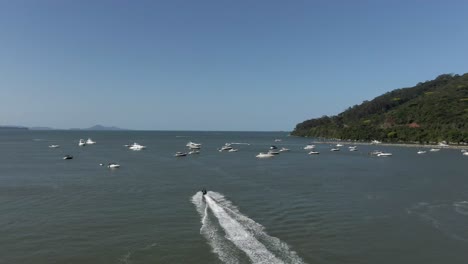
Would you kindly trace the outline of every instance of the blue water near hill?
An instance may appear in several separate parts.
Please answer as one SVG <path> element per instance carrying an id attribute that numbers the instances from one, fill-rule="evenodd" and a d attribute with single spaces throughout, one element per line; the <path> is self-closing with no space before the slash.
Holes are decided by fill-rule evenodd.
<path id="1" fill-rule="evenodd" d="M 216 132 L 60 131 L 0 131 L 0 263 L 305 263 L 385 263 L 439 263 L 466 264 L 468 255 L 468 156 L 462 156 L 459 150 L 444 149 L 439 152 L 418 155 L 416 148 L 378 146 L 382 150 L 392 152 L 393 157 L 381 158 L 368 155 L 376 146 L 358 145 L 358 152 L 348 152 L 346 146 L 339 152 L 331 152 L 329 144 L 317 144 L 318 155 L 308 155 L 303 148 L 311 139 L 289 137 L 284 133 L 248 132 Z M 187 141 L 203 143 L 200 155 L 175 158 L 173 153 L 185 150 Z M 292 149 L 271 159 L 256 159 L 255 155 L 273 145 Z M 251 145 L 234 145 L 240 151 L 231 153 L 217 151 L 226 142 L 247 143 Z M 148 146 L 144 151 L 132 151 L 123 146 L 135 142 Z M 78 147 L 78 139 L 90 137 L 96 141 L 96 145 Z M 99 165 L 117 161 L 122 168 L 112 170 Z M 200 188 L 209 189 L 207 197 L 201 197 Z M 62 160 L 66 153 L 74 156 L 73 160 Z M 61 148 L 49 149 L 50 144 L 59 144 Z"/>

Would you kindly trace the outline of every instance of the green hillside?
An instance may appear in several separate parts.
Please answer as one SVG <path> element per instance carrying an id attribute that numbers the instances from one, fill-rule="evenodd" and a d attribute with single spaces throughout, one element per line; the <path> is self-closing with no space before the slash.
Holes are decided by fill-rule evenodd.
<path id="1" fill-rule="evenodd" d="M 445 141 L 456 143 L 468 142 L 468 73 L 463 75 L 457 75 L 443 74 L 433 80 L 420 83 L 413 87 L 394 90 L 377 97 L 370 101 L 364 101 L 361 105 L 356 105 L 335 116 L 325 116 L 305 121 L 297 125 L 292 134 L 298 136 L 302 136 L 359 140 L 369 140 L 376 139 L 387 142 L 412 142 L 425 143 Z"/>

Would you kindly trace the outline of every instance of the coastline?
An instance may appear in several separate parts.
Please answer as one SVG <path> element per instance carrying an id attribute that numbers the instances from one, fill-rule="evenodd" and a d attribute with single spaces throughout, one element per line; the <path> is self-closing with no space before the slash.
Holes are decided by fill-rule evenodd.
<path id="1" fill-rule="evenodd" d="M 311 141 L 311 143 L 316 144 L 335 144 L 339 143 L 345 145 L 372 145 L 377 147 L 378 146 L 390 146 L 403 147 L 424 148 L 428 148 L 449 149 L 468 149 L 468 145 L 456 145 L 440 146 L 436 144 L 428 144 L 406 143 L 382 143 L 374 144 L 370 142 L 357 142 L 343 141 L 339 140 L 333 141 L 328 140 L 326 141 Z"/>

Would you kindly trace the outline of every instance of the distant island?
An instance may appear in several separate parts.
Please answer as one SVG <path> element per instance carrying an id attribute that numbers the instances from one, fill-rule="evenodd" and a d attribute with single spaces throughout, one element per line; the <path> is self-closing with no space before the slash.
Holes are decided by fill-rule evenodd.
<path id="1" fill-rule="evenodd" d="M 0 126 L 0 130 L 14 131 L 18 130 L 22 131 L 26 130 L 30 130 L 26 127 L 16 126 Z"/>
<path id="2" fill-rule="evenodd" d="M 57 129 L 49 127 L 31 127 L 28 129 L 33 130 L 42 130 L 40 131 L 49 130 L 79 130 L 98 131 L 123 131 L 128 130 L 130 129 L 125 129 L 113 126 L 94 125 L 94 126 L 87 128 L 79 128 L 61 129 Z"/>
<path id="3" fill-rule="evenodd" d="M 296 125 L 294 130 L 291 134 L 295 136 L 365 141 L 378 140 L 385 142 L 424 143 L 434 143 L 444 141 L 459 144 L 468 144 L 468 73 L 463 75 L 442 74 L 433 80 L 420 83 L 413 87 L 397 89 L 377 97 L 370 101 L 364 101 L 361 105 L 356 105 L 335 116 L 323 116 L 319 118 L 310 119 Z"/>

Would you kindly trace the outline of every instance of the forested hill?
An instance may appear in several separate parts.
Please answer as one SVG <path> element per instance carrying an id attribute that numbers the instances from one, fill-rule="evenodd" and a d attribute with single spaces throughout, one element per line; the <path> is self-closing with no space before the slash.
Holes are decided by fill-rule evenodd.
<path id="1" fill-rule="evenodd" d="M 356 105 L 335 116 L 326 116 L 308 120 L 298 124 L 291 135 L 302 136 L 359 140 L 371 140 L 375 139 L 387 142 L 412 142 L 425 143 L 445 141 L 456 143 L 468 142 L 468 73 L 463 75 L 443 74 L 433 80 L 420 83 L 413 87 L 394 90 L 377 97 L 370 101 L 364 101 L 361 105 Z"/>

